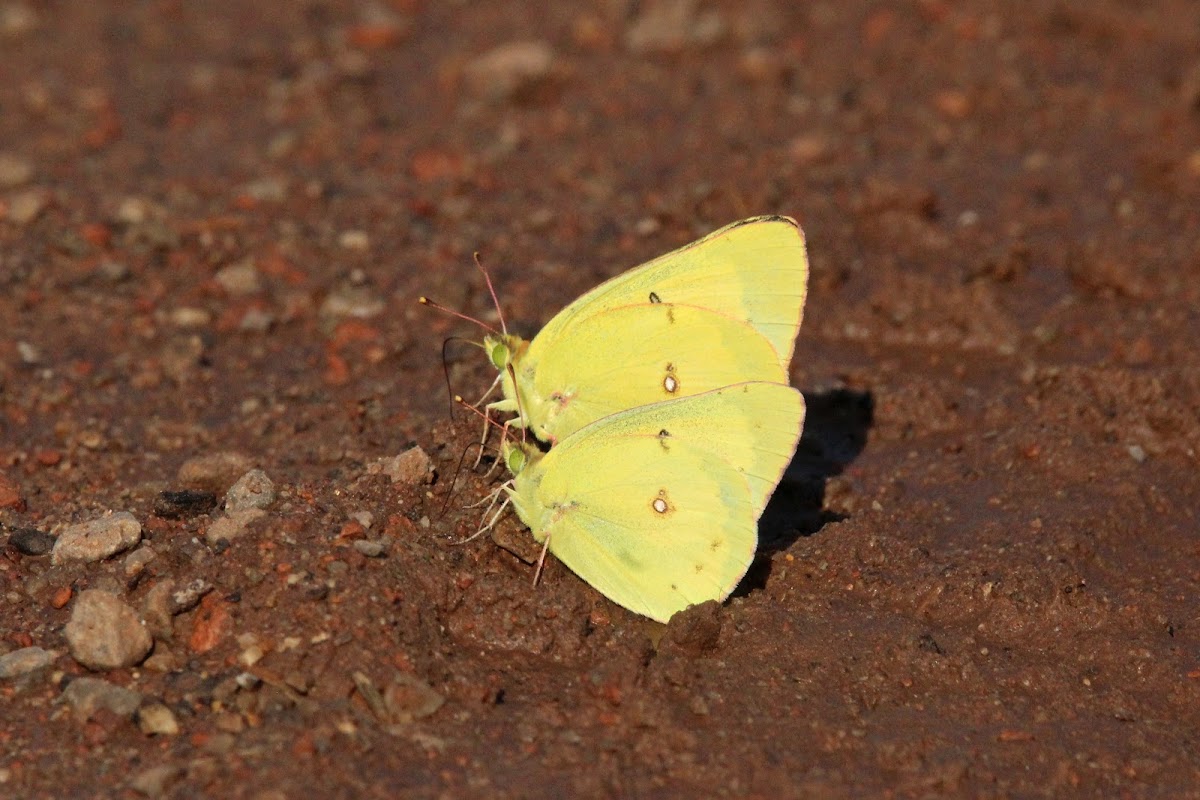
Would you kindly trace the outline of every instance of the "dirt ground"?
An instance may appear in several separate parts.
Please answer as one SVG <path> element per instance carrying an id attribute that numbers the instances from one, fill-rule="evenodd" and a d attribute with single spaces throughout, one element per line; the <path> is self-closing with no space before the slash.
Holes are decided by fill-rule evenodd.
<path id="1" fill-rule="evenodd" d="M 1059 1 L 448 3 L 408 0 L 66 2 L 0 0 L 0 742 L 0 795 L 7 797 L 1029 797 L 1200 797 L 1200 350 L 1200 29 L 1192 0 Z M 759 557 L 733 598 L 655 624 L 616 607 L 554 560 L 533 589 L 532 538 L 514 517 L 465 547 L 494 479 L 466 469 L 446 496 L 479 421 L 448 410 L 442 340 L 480 332 L 415 304 L 418 295 L 494 320 L 472 251 L 492 270 L 507 317 L 528 334 L 596 282 L 732 221 L 761 212 L 794 215 L 807 233 L 813 277 L 791 377 L 810 405 L 800 449 L 764 519 Z M 495 376 L 478 349 L 451 341 L 445 361 L 453 391 L 476 397 Z M 71 558 L 63 540 L 82 533 L 85 551 Z"/>

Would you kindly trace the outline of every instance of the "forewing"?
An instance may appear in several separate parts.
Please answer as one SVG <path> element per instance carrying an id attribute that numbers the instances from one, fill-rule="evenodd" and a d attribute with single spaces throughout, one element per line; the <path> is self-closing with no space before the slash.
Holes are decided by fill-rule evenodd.
<path id="1" fill-rule="evenodd" d="M 651 301 L 701 306 L 749 323 L 770 341 L 784 370 L 788 369 L 801 323 L 807 289 L 808 265 L 803 234 L 794 220 L 781 216 L 762 216 L 735 222 L 699 240 L 617 276 L 581 296 L 552 319 L 537 337 L 552 340 L 584 318 L 616 307 Z"/>
<path id="2" fill-rule="evenodd" d="M 552 349 L 541 351 L 531 346 L 525 366 L 522 405 L 538 437 L 557 442 L 593 421 L 621 411 L 676 398 L 691 396 L 735 383 L 761 381 L 786 384 L 788 377 L 769 341 L 743 321 L 703 308 L 663 303 L 645 303 L 613 309 L 587 317 L 562 332 Z"/>

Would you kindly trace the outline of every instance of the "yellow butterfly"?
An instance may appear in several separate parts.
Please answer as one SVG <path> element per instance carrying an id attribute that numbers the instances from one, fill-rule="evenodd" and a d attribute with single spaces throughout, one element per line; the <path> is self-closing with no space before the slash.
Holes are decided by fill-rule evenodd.
<path id="1" fill-rule="evenodd" d="M 505 459 L 515 477 L 503 488 L 520 519 L 529 526 L 536 540 L 587 582 L 616 603 L 663 623 L 682 608 L 712 599 L 724 600 L 747 572 L 757 547 L 757 521 L 795 451 L 806 407 L 799 391 L 781 383 L 747 382 L 691 396 L 620 411 L 582 427 L 545 453 L 531 444 L 505 444 Z"/>
<path id="2" fill-rule="evenodd" d="M 506 333 L 485 336 L 484 347 L 499 376 L 503 397 L 487 408 L 519 415 L 512 424 L 530 429 L 539 439 L 553 444 L 594 421 L 623 410 L 700 393 L 741 381 L 763 381 L 786 384 L 795 339 L 801 324 L 809 271 L 803 234 L 795 220 L 781 216 L 761 216 L 735 222 L 703 238 L 605 282 L 577 299 L 553 318 L 531 342 Z"/>

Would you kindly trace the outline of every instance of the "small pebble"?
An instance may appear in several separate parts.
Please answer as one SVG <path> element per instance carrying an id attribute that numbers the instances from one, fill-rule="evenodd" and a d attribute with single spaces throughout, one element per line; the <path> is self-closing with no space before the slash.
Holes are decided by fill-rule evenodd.
<path id="1" fill-rule="evenodd" d="M 170 640 L 173 634 L 172 621 L 175 614 L 175 606 L 172 595 L 176 587 L 174 580 L 168 578 L 160 581 L 152 586 L 142 601 L 142 617 L 148 630 L 155 639 L 164 640 Z"/>
<path id="2" fill-rule="evenodd" d="M 336 289 L 327 296 L 321 305 L 319 312 L 322 317 L 335 319 L 342 318 L 368 319 L 380 315 L 386 308 L 386 303 L 382 297 L 370 287 L 360 286 Z"/>
<path id="3" fill-rule="evenodd" d="M 141 668 L 148 671 L 164 674 L 176 671 L 182 668 L 173 652 L 160 642 L 156 645 L 152 654 L 142 663 Z"/>
<path id="4" fill-rule="evenodd" d="M 180 728 L 175 714 L 164 704 L 155 702 L 143 706 L 137 710 L 137 719 L 140 730 L 146 735 L 178 735 Z"/>
<path id="5" fill-rule="evenodd" d="M 386 550 L 385 542 L 381 540 L 366 540 L 361 539 L 353 541 L 353 546 L 356 551 L 368 558 L 377 558 L 383 556 Z"/>
<path id="6" fill-rule="evenodd" d="M 254 467 L 253 462 L 245 455 L 230 450 L 202 455 L 189 459 L 181 466 L 177 475 L 178 483 L 186 488 L 212 492 L 218 495 L 222 494 L 241 476 Z"/>
<path id="7" fill-rule="evenodd" d="M 207 309 L 190 306 L 183 306 L 172 310 L 167 313 L 167 318 L 173 326 L 179 328 L 202 329 L 208 327 L 212 322 L 212 314 Z"/>
<path id="8" fill-rule="evenodd" d="M 249 691 L 258 688 L 262 683 L 262 679 L 258 676 L 249 672 L 240 672 L 235 678 L 236 685 L 243 690 Z"/>
<path id="9" fill-rule="evenodd" d="M 19 484 L 0 473 L 0 509 L 10 509 L 16 511 L 25 511 L 27 504 Z M 13 536 L 19 531 L 29 529 L 14 529 Z M 0 390 L 3 390 L 2 379 L 0 379 Z"/>
<path id="10" fill-rule="evenodd" d="M 264 333 L 270 330 L 276 321 L 276 316 L 269 311 L 256 307 L 251 307 L 246 310 L 238 324 L 238 331 L 246 333 Z"/>
<path id="11" fill-rule="evenodd" d="M 49 553 L 54 548 L 55 538 L 47 532 L 29 528 L 18 528 L 10 532 L 8 543 L 23 555 L 32 556 L 40 556 Z"/>
<path id="12" fill-rule="evenodd" d="M 422 448 L 416 446 L 394 457 L 382 458 L 368 466 L 368 474 L 383 474 L 388 476 L 394 484 L 411 485 L 431 482 L 434 472 L 432 461 Z"/>
<path id="13" fill-rule="evenodd" d="M 239 190 L 239 194 L 264 202 L 282 202 L 287 198 L 288 184 L 287 180 L 277 177 L 264 177 L 242 185 Z"/>
<path id="14" fill-rule="evenodd" d="M 153 549 L 149 546 L 142 546 L 130 553 L 124 560 L 124 571 L 126 576 L 131 578 L 141 574 L 147 566 L 157 555 Z"/>
<path id="15" fill-rule="evenodd" d="M 259 272 L 253 260 L 248 258 L 222 268 L 215 274 L 215 281 L 231 295 L 242 296 L 258 293 L 262 287 Z"/>
<path id="16" fill-rule="evenodd" d="M 16 678 L 47 667 L 54 663 L 59 654 L 54 651 L 49 651 L 39 647 L 25 647 L 4 655 L 0 657 L 0 680 Z"/>
<path id="17" fill-rule="evenodd" d="M 267 512 L 257 508 L 249 508 L 229 514 L 214 520 L 205 533 L 205 540 L 210 546 L 222 541 L 229 542 L 243 535 L 251 524 L 267 516 Z"/>
<path id="18" fill-rule="evenodd" d="M 274 484 L 264 471 L 255 468 L 242 476 L 226 493 L 224 505 L 227 513 L 234 513 L 250 509 L 266 509 L 277 499 Z"/>
<path id="19" fill-rule="evenodd" d="M 147 221 L 150 217 L 153 210 L 153 204 L 144 198 L 136 197 L 126 197 L 118 206 L 115 216 L 116 220 L 127 225 L 138 225 Z"/>
<path id="20" fill-rule="evenodd" d="M 476 94 L 489 101 L 496 102 L 506 101 L 530 90 L 549 77 L 554 61 L 554 51 L 546 41 L 519 41 L 498 46 L 478 57 L 465 67 L 464 76 L 467 87 Z"/>
<path id="21" fill-rule="evenodd" d="M 138 692 L 118 686 L 100 678 L 83 676 L 72 679 L 60 696 L 60 701 L 68 704 L 74 712 L 76 721 L 82 723 L 87 721 L 97 710 L 106 709 L 121 717 L 131 719 L 141 703 L 142 698 Z"/>
<path id="22" fill-rule="evenodd" d="M 34 174 L 34 166 L 30 160 L 12 153 L 0 152 L 0 189 L 11 189 L 29 182 Z"/>
<path id="23" fill-rule="evenodd" d="M 87 589 L 80 594 L 73 607 L 71 617 L 64 630 L 72 658 L 92 670 L 109 670 L 133 666 L 141 662 L 149 653 L 153 645 L 153 640 L 134 609 L 113 593 L 98 589 Z"/>
<path id="24" fill-rule="evenodd" d="M 413 675 L 399 673 L 384 691 L 383 700 L 392 721 L 398 723 L 406 723 L 427 717 L 435 713 L 445 703 L 445 698 L 425 682 Z"/>
<path id="25" fill-rule="evenodd" d="M 165 764 L 146 769 L 136 775 L 129 783 L 129 788 L 139 794 L 152 798 L 158 798 L 164 796 L 185 773 L 185 768 L 178 764 Z"/>
<path id="26" fill-rule="evenodd" d="M 60 532 L 52 551 L 51 562 L 56 565 L 69 561 L 96 562 L 131 548 L 141 540 L 142 526 L 130 512 L 110 512 L 103 517 L 67 527 Z"/>
<path id="27" fill-rule="evenodd" d="M 50 202 L 50 195 L 42 189 L 28 189 L 18 192 L 10 197 L 8 205 L 8 218 L 17 225 L 26 225 L 34 221 L 46 209 Z"/>
<path id="28" fill-rule="evenodd" d="M 370 249 L 370 240 L 367 232 L 360 230 L 348 230 L 343 232 L 339 236 L 339 245 L 344 249 L 362 252 Z"/>
<path id="29" fill-rule="evenodd" d="M 701 46 L 713 43 L 724 35 L 725 26 L 717 12 L 700 11 L 698 0 L 660 0 L 640 6 L 641 11 L 626 30 L 625 43 L 630 51 L 638 54 L 679 52 L 689 45 Z"/>
<path id="30" fill-rule="evenodd" d="M 22 363 L 28 366 L 35 366 L 42 362 L 42 355 L 40 350 L 36 345 L 23 341 L 18 341 L 16 344 L 17 353 L 20 358 Z"/>
<path id="31" fill-rule="evenodd" d="M 187 519 L 211 512 L 217 506 L 217 496 L 214 492 L 190 490 L 164 491 L 160 493 L 154 504 L 154 514 L 165 519 Z"/>
<path id="32" fill-rule="evenodd" d="M 119 283 L 125 280 L 130 276 L 131 272 L 129 265 L 123 261 L 105 260 L 100 263 L 97 268 L 98 274 L 105 280 L 111 283 Z"/>

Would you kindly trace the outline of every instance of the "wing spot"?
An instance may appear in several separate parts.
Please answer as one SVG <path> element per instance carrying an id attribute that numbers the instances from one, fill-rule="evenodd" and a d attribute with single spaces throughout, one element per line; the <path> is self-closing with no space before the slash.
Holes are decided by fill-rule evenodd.
<path id="1" fill-rule="evenodd" d="M 697 563 L 694 565 L 694 569 L 697 574 L 703 573 L 705 567 L 702 563 Z"/>
<path id="2" fill-rule="evenodd" d="M 658 294 L 652 290 L 649 295 L 649 302 L 653 304 L 658 304 L 662 302 Z"/>
<path id="3" fill-rule="evenodd" d="M 667 442 L 671 435 L 666 429 L 661 429 L 657 436 L 657 437 L 664 452 L 669 452 L 670 449 Z"/>
<path id="4" fill-rule="evenodd" d="M 674 510 L 668 500 L 666 489 L 660 489 L 657 496 L 652 500 L 651 507 L 657 514 L 664 515 Z"/>
<path id="5" fill-rule="evenodd" d="M 664 376 L 662 384 L 665 391 L 669 394 L 676 394 L 679 388 L 679 382 L 675 373 L 676 371 L 673 363 L 666 364 L 666 375 Z"/>

